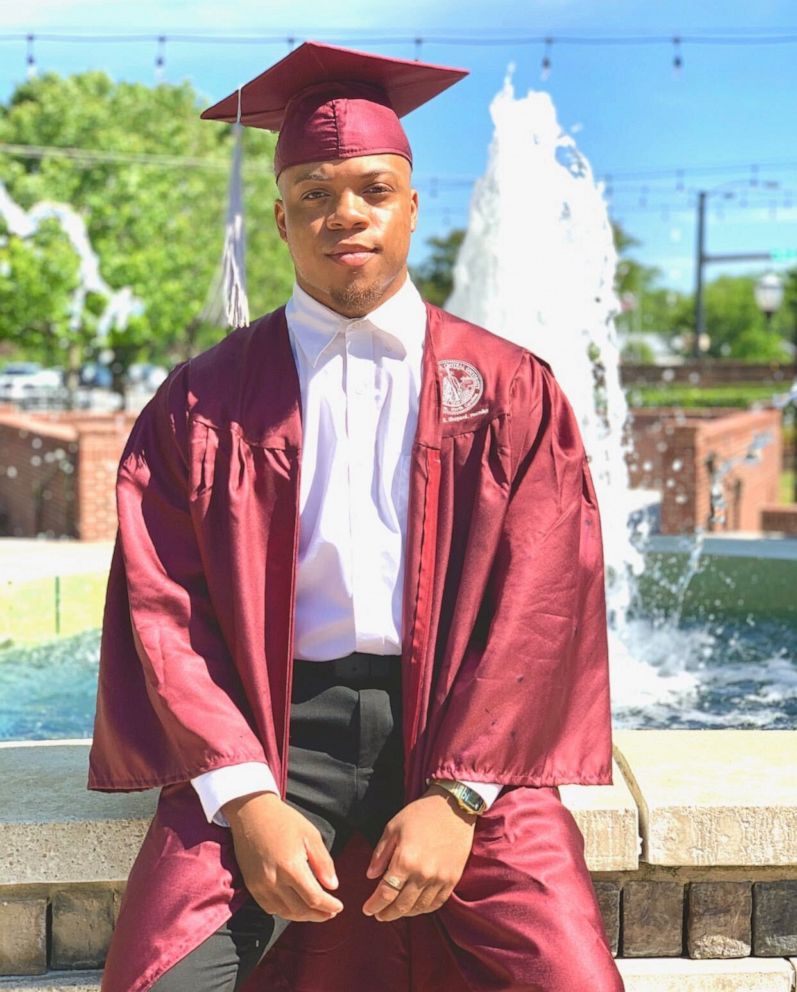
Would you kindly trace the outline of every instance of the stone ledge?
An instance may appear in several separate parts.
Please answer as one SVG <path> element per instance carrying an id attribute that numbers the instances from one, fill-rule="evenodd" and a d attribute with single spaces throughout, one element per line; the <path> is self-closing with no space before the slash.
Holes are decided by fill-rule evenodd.
<path id="1" fill-rule="evenodd" d="M 0 990 L 7 992 L 59 992 L 63 989 L 68 989 L 74 992 L 99 992 L 101 979 L 101 971 L 67 972 L 57 972 L 53 971 L 40 976 L 26 978 L 18 977 L 0 978 Z"/>
<path id="2" fill-rule="evenodd" d="M 740 959 L 716 960 L 693 960 L 685 958 L 616 958 L 617 964 L 625 985 L 626 992 L 793 992 L 795 971 L 787 959 L 765 959 L 749 957 Z"/>
<path id="3" fill-rule="evenodd" d="M 584 837 L 586 862 L 590 871 L 601 871 L 637 869 L 640 846 L 637 806 L 617 762 L 613 761 L 613 785 L 607 786 L 561 785 L 559 789 L 562 801 L 573 815 Z"/>
<path id="4" fill-rule="evenodd" d="M 4 851 L 0 863 L 0 884 L 125 881 L 154 811 L 157 792 L 118 794 L 89 792 L 86 787 L 89 740 L 17 742 L 0 743 L 0 848 Z"/>
<path id="5" fill-rule="evenodd" d="M 0 841 L 5 855 L 0 864 L 0 885 L 79 882 L 113 882 L 125 880 L 155 809 L 158 791 L 106 794 L 86 790 L 89 740 L 0 743 Z M 636 806 L 619 767 L 615 764 L 613 786 L 561 786 L 562 800 L 572 812 L 585 839 L 586 862 L 591 870 L 620 870 L 638 867 L 639 836 Z"/>
<path id="6" fill-rule="evenodd" d="M 797 864 L 797 777 L 793 774 L 797 751 L 797 732 L 786 730 L 618 730 L 614 732 L 615 755 L 638 806 L 642 841 L 641 860 L 651 864 L 675 866 L 772 866 Z"/>

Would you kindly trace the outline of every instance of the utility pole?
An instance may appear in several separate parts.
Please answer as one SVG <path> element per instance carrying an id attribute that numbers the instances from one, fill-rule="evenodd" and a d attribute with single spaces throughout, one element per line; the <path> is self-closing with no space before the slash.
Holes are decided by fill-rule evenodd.
<path id="1" fill-rule="evenodd" d="M 698 206 L 696 252 L 695 320 L 695 329 L 693 345 L 693 357 L 699 360 L 701 352 L 700 342 L 705 330 L 705 318 L 703 288 L 703 270 L 705 262 L 705 211 L 707 192 L 702 190 L 698 194 Z"/>
<path id="2" fill-rule="evenodd" d="M 695 257 L 695 333 L 692 352 L 694 358 L 698 360 L 701 356 L 700 340 L 706 331 L 704 289 L 704 269 L 706 264 L 713 262 L 768 261 L 790 259 L 794 253 L 790 250 L 782 252 L 731 253 L 711 255 L 705 251 L 706 229 L 706 205 L 708 196 L 721 190 L 721 186 L 713 189 L 698 191 L 697 210 L 697 229 Z M 774 187 L 778 184 L 769 184 Z"/>

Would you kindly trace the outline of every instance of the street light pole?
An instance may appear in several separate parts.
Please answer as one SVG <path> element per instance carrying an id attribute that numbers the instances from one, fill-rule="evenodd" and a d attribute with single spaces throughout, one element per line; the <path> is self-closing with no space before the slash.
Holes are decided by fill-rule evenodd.
<path id="1" fill-rule="evenodd" d="M 698 206 L 696 252 L 695 320 L 695 328 L 693 346 L 693 358 L 700 359 L 702 336 L 705 332 L 705 315 L 703 285 L 703 274 L 705 258 L 705 211 L 707 192 L 700 190 L 698 194 Z"/>

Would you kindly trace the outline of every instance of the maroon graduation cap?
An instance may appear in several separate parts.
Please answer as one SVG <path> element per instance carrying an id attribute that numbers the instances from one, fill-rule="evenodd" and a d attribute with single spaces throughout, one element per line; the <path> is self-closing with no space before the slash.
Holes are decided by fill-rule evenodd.
<path id="1" fill-rule="evenodd" d="M 430 100 L 467 75 L 467 71 L 427 63 L 373 55 L 349 49 L 307 41 L 269 69 L 202 113 L 201 117 L 280 132 L 274 157 L 277 177 L 288 166 L 306 162 L 388 153 L 400 154 L 412 163 L 410 146 L 399 118 Z"/>
<path id="2" fill-rule="evenodd" d="M 241 125 L 279 131 L 274 166 L 276 177 L 287 167 L 303 163 L 391 153 L 401 155 L 412 164 L 411 148 L 399 118 L 430 100 L 467 75 L 468 71 L 382 56 L 306 41 L 282 60 L 202 113 L 201 118 L 237 124 L 223 254 L 217 288 L 202 315 L 215 322 L 224 314 L 228 323 L 235 328 L 249 323 L 249 308 L 246 289 L 242 183 L 241 178 Z"/>

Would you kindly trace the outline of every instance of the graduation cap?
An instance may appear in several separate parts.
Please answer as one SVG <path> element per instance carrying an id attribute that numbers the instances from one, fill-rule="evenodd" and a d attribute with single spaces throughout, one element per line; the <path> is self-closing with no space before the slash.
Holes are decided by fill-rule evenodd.
<path id="1" fill-rule="evenodd" d="M 467 75 L 467 71 L 422 62 L 385 57 L 314 42 L 305 42 L 269 69 L 202 113 L 202 119 L 236 123 L 237 130 L 224 256 L 225 288 L 228 305 L 228 319 L 235 327 L 249 322 L 245 293 L 240 168 L 240 135 L 243 125 L 279 132 L 274 165 L 277 178 L 286 167 L 307 162 L 341 159 L 374 154 L 398 154 L 412 163 L 411 148 L 399 118 L 429 101 Z"/>

